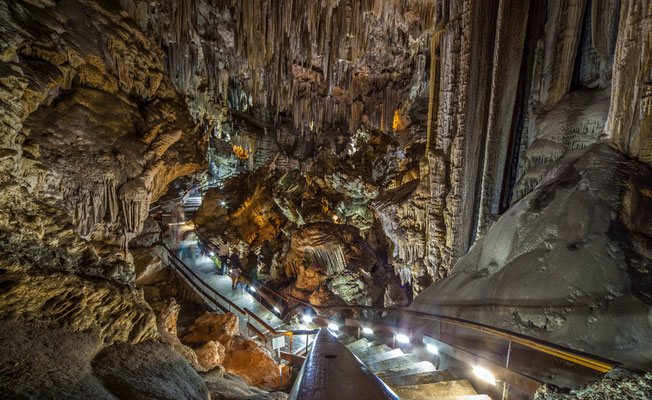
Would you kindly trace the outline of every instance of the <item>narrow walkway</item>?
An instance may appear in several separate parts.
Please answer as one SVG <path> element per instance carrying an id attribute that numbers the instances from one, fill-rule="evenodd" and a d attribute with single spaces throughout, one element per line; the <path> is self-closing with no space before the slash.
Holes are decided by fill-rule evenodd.
<path id="1" fill-rule="evenodd" d="M 187 266 L 188 266 L 207 284 L 242 309 L 247 308 L 274 328 L 284 328 L 284 322 L 259 302 L 248 292 L 241 288 L 232 291 L 232 282 L 230 276 L 226 275 L 219 275 L 215 264 L 209 257 L 193 254 L 193 249 L 201 249 L 201 244 L 196 241 L 182 241 L 180 244 L 180 250 L 177 254 Z M 235 311 L 239 318 L 241 333 L 248 335 L 246 326 L 248 318 Z M 250 320 L 251 324 L 263 331 L 266 330 L 254 320 Z"/>
<path id="2" fill-rule="evenodd" d="M 273 328 L 281 330 L 302 329 L 309 328 L 304 326 L 295 327 L 287 325 L 276 315 L 261 303 L 251 294 L 242 287 L 232 291 L 232 282 L 229 275 L 220 275 L 214 262 L 209 257 L 200 255 L 201 243 L 195 240 L 187 240 L 180 242 L 175 254 L 206 284 L 210 286 L 223 296 L 242 309 L 247 308 Z M 262 332 L 267 331 L 261 324 L 245 315 L 233 310 L 238 317 L 240 334 L 249 338 L 254 334 L 246 327 L 248 322 Z M 299 335 L 292 338 L 292 347 L 293 351 L 303 348 L 306 341 L 305 336 Z M 290 352 L 289 340 L 286 340 L 282 351 Z M 271 343 L 268 343 L 270 349 Z M 226 306 L 226 303 L 221 303 Z"/>

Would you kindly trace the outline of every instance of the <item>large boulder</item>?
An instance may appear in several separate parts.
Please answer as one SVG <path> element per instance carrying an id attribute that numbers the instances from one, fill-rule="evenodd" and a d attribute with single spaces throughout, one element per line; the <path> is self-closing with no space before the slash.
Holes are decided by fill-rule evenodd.
<path id="1" fill-rule="evenodd" d="M 213 400 L 217 399 L 224 400 L 238 400 L 242 399 L 253 400 L 284 400 L 288 398 L 288 394 L 281 392 L 274 392 L 270 393 L 266 391 L 249 385 L 241 378 L 235 375 L 227 373 L 221 374 L 217 374 L 212 371 L 202 376 L 210 393 Z"/>
<path id="2" fill-rule="evenodd" d="M 135 283 L 141 286 L 152 285 L 169 279 L 169 271 L 167 267 L 167 251 L 160 245 L 147 248 L 139 248 L 131 249 L 136 275 Z"/>
<path id="3" fill-rule="evenodd" d="M 268 350 L 253 341 L 241 336 L 237 336 L 233 341 L 228 351 L 223 364 L 225 371 L 239 376 L 248 384 L 269 391 L 277 390 L 288 384 L 291 373 L 289 366 L 286 364 L 278 364 L 271 355 Z"/>
<path id="4" fill-rule="evenodd" d="M 122 343 L 106 346 L 94 332 L 75 332 L 65 328 L 44 328 L 38 324 L 6 320 L 0 320 L 0 342 L 4 348 L 0 355 L 0 390 L 3 398 L 12 399 L 39 398 L 84 399 L 185 399 L 208 400 L 208 391 L 200 376 L 169 345 L 150 340 L 136 344 Z"/>
<path id="5" fill-rule="evenodd" d="M 188 399 L 205 400 L 210 398 L 206 386 L 201 378 L 188 364 L 185 359 L 171 349 L 168 345 L 151 341 L 132 346 L 117 344 L 106 348 L 95 357 L 92 362 L 92 368 L 94 373 L 115 397 L 121 398 L 161 400 L 170 399 Z"/>
<path id="6" fill-rule="evenodd" d="M 633 160 L 606 144 L 599 144 L 569 153 L 555 163 L 537 187 L 508 210 L 454 267 L 450 276 L 432 285 L 415 299 L 411 309 L 462 318 L 525 334 L 574 349 L 611 359 L 630 367 L 648 369 L 652 367 L 652 245 L 652 168 Z M 546 367 L 530 357 L 524 364 L 538 365 L 532 375 L 546 380 Z"/>
<path id="7" fill-rule="evenodd" d="M 195 320 L 194 324 L 181 334 L 181 341 L 189 345 L 200 345 L 212 341 L 220 342 L 225 348 L 229 348 L 231 342 L 235 336 L 239 334 L 239 324 L 237 315 L 233 313 L 220 314 L 216 312 L 206 312 Z"/>
<path id="8" fill-rule="evenodd" d="M 207 370 L 210 370 L 222 364 L 225 356 L 225 348 L 220 342 L 216 341 L 210 341 L 195 349 L 194 350 L 197 356 L 197 359 L 200 365 Z"/>

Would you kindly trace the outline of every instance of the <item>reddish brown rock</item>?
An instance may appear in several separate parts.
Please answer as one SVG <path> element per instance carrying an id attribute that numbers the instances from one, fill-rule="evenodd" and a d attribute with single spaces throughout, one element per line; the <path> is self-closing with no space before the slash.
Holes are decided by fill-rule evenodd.
<path id="1" fill-rule="evenodd" d="M 223 364 L 225 371 L 239 376 L 248 384 L 269 391 L 276 390 L 289 383 L 290 374 L 290 368 L 286 365 L 279 365 L 265 348 L 256 343 L 241 336 L 237 336 L 233 341 L 230 348 L 228 350 Z M 281 368 L 283 378 L 281 383 L 279 367 Z"/>
<path id="2" fill-rule="evenodd" d="M 222 364 L 225 357 L 225 349 L 223 345 L 219 342 L 215 341 L 209 341 L 200 347 L 195 349 L 194 350 L 198 361 L 201 366 L 207 370 L 210 370 Z"/>
<path id="3" fill-rule="evenodd" d="M 181 341 L 190 345 L 200 345 L 212 341 L 219 341 L 224 347 L 228 349 L 234 337 L 238 334 L 239 330 L 238 318 L 236 314 L 232 313 L 220 314 L 216 312 L 206 312 L 195 321 L 195 323 L 184 332 L 181 337 Z"/>

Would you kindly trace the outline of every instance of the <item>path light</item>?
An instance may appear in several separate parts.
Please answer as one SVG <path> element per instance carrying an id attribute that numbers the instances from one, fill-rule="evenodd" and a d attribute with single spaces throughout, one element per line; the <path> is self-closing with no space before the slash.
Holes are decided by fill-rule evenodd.
<path id="1" fill-rule="evenodd" d="M 273 308 L 276 313 L 280 314 L 280 310 L 276 307 Z"/>
<path id="2" fill-rule="evenodd" d="M 439 354 L 438 348 L 435 345 L 431 344 L 427 344 L 426 347 L 427 351 L 428 351 L 431 353 L 436 355 Z"/>
<path id="3" fill-rule="evenodd" d="M 492 385 L 496 385 L 496 380 L 493 374 L 487 369 L 480 366 L 474 366 L 473 369 L 474 374 L 480 379 Z"/>
<path id="4" fill-rule="evenodd" d="M 214 256 L 214 252 L 212 251 L 210 251 L 209 254 L 212 258 Z"/>
<path id="5" fill-rule="evenodd" d="M 252 293 L 256 293 L 256 289 L 255 288 L 250 286 L 250 290 Z"/>
<path id="6" fill-rule="evenodd" d="M 365 326 L 362 330 L 364 334 L 369 335 L 373 334 L 373 330 L 370 328 L 366 327 Z"/>
<path id="7" fill-rule="evenodd" d="M 302 317 L 302 321 L 305 323 L 310 323 L 314 320 L 313 319 L 310 315 L 306 314 L 305 313 Z"/>
<path id="8" fill-rule="evenodd" d="M 337 331 L 339 330 L 339 326 L 337 324 L 331 323 L 328 326 L 328 328 L 332 331 Z"/>
<path id="9" fill-rule="evenodd" d="M 396 340 L 401 343 L 409 343 L 410 341 L 409 337 L 405 335 L 401 334 L 396 334 Z"/>
<path id="10" fill-rule="evenodd" d="M 222 201 L 220 202 L 221 206 L 225 207 L 226 206 L 226 202 L 224 201 Z"/>

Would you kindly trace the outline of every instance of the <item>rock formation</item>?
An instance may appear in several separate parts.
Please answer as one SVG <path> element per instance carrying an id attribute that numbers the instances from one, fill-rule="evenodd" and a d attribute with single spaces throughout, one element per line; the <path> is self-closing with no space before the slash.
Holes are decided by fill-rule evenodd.
<path id="1" fill-rule="evenodd" d="M 450 275 L 426 289 L 413 301 L 412 309 L 462 318 L 521 333 L 619 362 L 626 368 L 650 369 L 652 332 L 648 316 L 651 308 L 650 274 L 652 239 L 651 210 L 652 168 L 640 162 L 635 161 L 606 144 L 599 144 L 568 153 L 553 164 L 536 189 L 521 199 L 457 262 Z M 547 367 L 540 363 L 532 374 L 545 380 Z"/>
<path id="2" fill-rule="evenodd" d="M 237 318 L 208 314 L 177 334 L 179 306 L 192 291 L 169 269 L 156 220 L 148 217 L 153 204 L 172 199 L 199 184 L 212 184 L 192 222 L 206 237 L 240 251 L 246 268 L 279 291 L 316 305 L 406 306 L 417 296 L 413 307 L 476 320 L 622 361 L 627 367 L 650 369 L 650 209 L 652 25 L 652 0 L 549 0 L 541 3 L 518 0 L 273 0 L 223 1 L 201 0 L 0 0 L 0 338 L 7 351 L 0 358 L 0 388 L 7 397 L 161 398 L 276 397 L 253 387 L 277 390 L 276 361 L 256 343 L 237 335 Z M 581 389 L 578 398 L 596 390 L 611 393 L 612 383 Z M 69 351 L 64 354 L 53 354 L 54 343 Z M 544 365 L 538 375 L 557 372 Z M 557 398 L 552 387 L 544 396 Z M 21 355 L 16 348 L 35 349 Z"/>
<path id="3" fill-rule="evenodd" d="M 240 335 L 238 328 L 238 318 L 234 313 L 220 314 L 213 312 L 207 312 L 198 318 L 193 325 L 180 334 L 180 338 L 183 343 L 193 346 L 199 362 L 206 370 L 211 369 L 221 365 L 227 373 L 233 374 L 241 378 L 246 384 L 266 390 L 273 391 L 282 387 L 282 382 L 289 383 L 290 371 L 286 364 L 280 364 L 275 361 L 267 349 L 254 341 Z M 281 382 L 279 373 L 282 369 L 283 381 Z"/>

